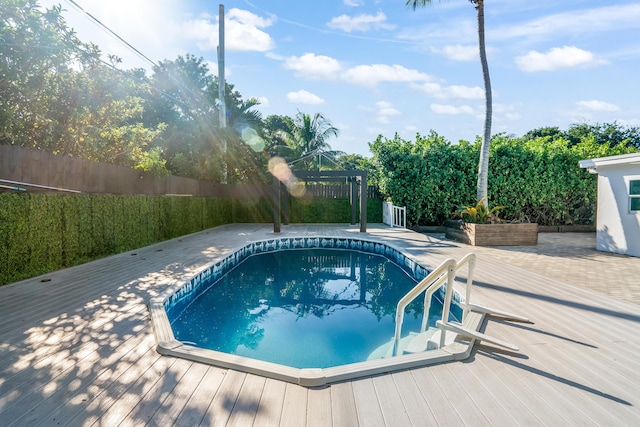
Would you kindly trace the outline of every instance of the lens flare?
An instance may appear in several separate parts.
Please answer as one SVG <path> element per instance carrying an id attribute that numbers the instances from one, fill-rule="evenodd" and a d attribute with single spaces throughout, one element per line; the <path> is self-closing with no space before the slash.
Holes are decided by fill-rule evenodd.
<path id="1" fill-rule="evenodd" d="M 253 128 L 247 127 L 241 131 L 241 137 L 244 142 L 252 149 L 256 152 L 262 152 L 265 147 L 264 141 Z"/>
<path id="2" fill-rule="evenodd" d="M 269 172 L 277 179 L 286 186 L 290 194 L 295 197 L 303 197 L 305 193 L 305 189 L 304 184 L 299 181 L 295 176 L 284 159 L 280 157 L 272 157 L 268 163 Z"/>

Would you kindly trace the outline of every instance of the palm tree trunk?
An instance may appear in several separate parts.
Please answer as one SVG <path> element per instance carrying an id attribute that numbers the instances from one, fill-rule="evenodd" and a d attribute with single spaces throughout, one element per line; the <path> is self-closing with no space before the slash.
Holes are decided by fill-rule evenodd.
<path id="1" fill-rule="evenodd" d="M 491 136 L 492 110 L 492 96 L 491 87 L 488 64 L 486 56 L 484 24 L 484 0 L 476 0 L 476 4 L 478 27 L 479 48 L 485 92 L 485 116 L 483 137 L 481 147 L 478 170 L 477 196 L 478 200 L 484 199 L 485 206 L 488 206 L 488 173 Z"/>

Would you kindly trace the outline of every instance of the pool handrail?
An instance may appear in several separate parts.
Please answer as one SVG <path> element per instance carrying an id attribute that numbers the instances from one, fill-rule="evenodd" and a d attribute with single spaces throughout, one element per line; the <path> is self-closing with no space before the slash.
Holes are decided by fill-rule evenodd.
<path id="1" fill-rule="evenodd" d="M 392 354 L 393 356 L 397 355 L 404 316 L 404 311 L 407 305 L 409 304 L 423 292 L 426 292 L 424 305 L 425 309 L 425 313 L 423 317 L 428 317 L 428 313 L 431 294 L 442 285 L 445 280 L 447 281 L 447 295 L 453 286 L 453 282 L 455 275 L 456 261 L 450 257 L 444 261 L 423 279 L 406 294 L 399 301 L 396 308 L 395 331 Z M 445 318 L 443 307 L 443 319 Z M 423 320 L 423 328 L 425 323 Z"/>
<path id="2" fill-rule="evenodd" d="M 458 270 L 467 263 L 469 265 L 465 290 L 465 301 L 459 305 L 463 308 L 463 313 L 462 320 L 464 320 L 470 311 L 473 311 L 495 316 L 498 316 L 506 319 L 520 322 L 529 323 L 530 319 L 516 314 L 471 303 L 471 291 L 473 283 L 473 277 L 475 269 L 476 259 L 475 253 L 467 253 L 456 265 L 456 276 Z M 446 323 L 447 319 L 443 316 L 442 321 Z"/>
<path id="3" fill-rule="evenodd" d="M 440 332 L 439 348 L 445 347 L 446 339 L 446 332 L 450 331 L 470 338 L 488 342 L 511 350 L 518 351 L 518 347 L 514 345 L 478 332 L 467 329 L 462 324 L 470 311 L 478 312 L 521 322 L 531 322 L 528 318 L 508 312 L 470 303 L 476 260 L 476 253 L 468 253 L 458 262 L 450 258 L 444 261 L 404 296 L 398 302 L 396 312 L 396 324 L 393 344 L 392 355 L 396 356 L 398 352 L 405 308 L 423 292 L 425 292 L 423 318 L 420 332 L 424 333 L 428 328 L 428 316 L 432 294 L 446 281 L 446 288 L 443 303 L 442 318 L 435 323 Z M 464 302 L 459 305 L 463 308 L 462 323 L 449 322 L 450 305 L 453 294 L 453 284 L 458 270 L 468 263 L 468 269 L 466 281 Z"/>
<path id="4" fill-rule="evenodd" d="M 467 253 L 461 260 L 456 263 L 452 278 L 455 280 L 458 270 L 466 264 L 468 264 L 467 280 L 465 290 L 465 303 L 463 307 L 462 323 L 469 313 L 469 304 L 466 304 L 470 301 L 474 270 L 475 270 L 476 257 L 475 253 Z M 443 309 L 441 323 L 448 324 L 451 301 L 453 294 L 453 279 L 451 285 L 447 284 L 443 305 Z M 445 345 L 447 328 L 439 327 L 441 331 L 439 347 L 441 348 Z"/>

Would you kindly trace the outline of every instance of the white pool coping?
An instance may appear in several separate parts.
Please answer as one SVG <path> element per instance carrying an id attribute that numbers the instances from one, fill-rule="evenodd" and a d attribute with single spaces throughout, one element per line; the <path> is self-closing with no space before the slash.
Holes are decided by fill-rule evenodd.
<path id="1" fill-rule="evenodd" d="M 202 348 L 186 344 L 176 340 L 165 309 L 165 302 L 186 283 L 180 283 L 172 286 L 161 295 L 150 300 L 149 308 L 156 341 L 156 349 L 161 355 L 173 356 L 211 365 L 227 368 L 310 387 L 320 387 L 328 384 L 351 379 L 435 364 L 466 359 L 470 356 L 475 340 L 456 336 L 452 343 L 444 346 L 440 349 L 348 364 L 325 368 L 295 368 L 288 366 Z M 463 321 L 464 328 L 479 332 L 485 315 L 471 310 Z M 358 238 L 354 240 L 383 245 L 401 253 L 413 262 L 419 264 L 403 251 L 383 242 Z M 332 239 L 332 237 L 314 237 L 314 239 Z M 197 272 L 194 277 L 202 274 Z M 231 255 L 236 251 L 230 251 Z"/>
<path id="2" fill-rule="evenodd" d="M 463 341 L 457 336 L 455 342 L 440 349 L 427 351 L 420 353 L 401 355 L 393 357 L 361 362 L 326 368 L 306 368 L 300 369 L 278 364 L 201 348 L 181 343 L 175 339 L 164 307 L 163 298 L 154 298 L 149 305 L 156 337 L 156 349 L 160 354 L 178 357 L 194 361 L 254 374 L 285 381 L 308 387 L 317 387 L 336 382 L 373 375 L 452 361 L 464 360 L 470 356 L 474 341 Z M 485 315 L 470 311 L 463 324 L 466 328 L 478 331 Z"/>

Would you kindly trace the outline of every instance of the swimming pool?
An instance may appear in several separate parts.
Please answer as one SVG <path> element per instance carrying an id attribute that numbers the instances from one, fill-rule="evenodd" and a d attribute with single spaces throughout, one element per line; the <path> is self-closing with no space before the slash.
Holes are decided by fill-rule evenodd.
<path id="1" fill-rule="evenodd" d="M 325 368 L 368 360 L 374 351 L 388 343 L 394 332 L 394 319 L 397 302 L 419 282 L 398 265 L 382 255 L 347 249 L 314 249 L 281 250 L 257 254 L 247 258 L 216 281 L 207 281 L 202 285 L 204 289 L 182 303 L 171 306 L 167 311 L 175 338 L 179 341 L 199 347 L 281 364 L 297 368 Z M 422 296 L 407 308 L 403 328 L 405 335 L 421 331 L 422 315 Z M 442 316 L 442 303 L 443 295 L 440 291 L 432 296 L 429 324 L 432 328 Z M 462 310 L 454 305 L 449 320 L 459 321 Z"/>
<path id="2" fill-rule="evenodd" d="M 401 251 L 381 242 L 350 238 L 322 237 L 301 237 L 273 239 L 249 243 L 201 271 L 188 282 L 177 286 L 150 302 L 150 306 L 159 352 L 311 386 L 366 375 L 421 365 L 431 362 L 460 358 L 471 350 L 464 343 L 454 342 L 451 333 L 448 347 L 426 352 L 379 358 L 388 354 L 389 341 L 393 336 L 395 305 L 408 289 L 428 274 L 426 269 Z M 285 273 L 284 265 L 293 262 L 288 257 L 293 254 L 317 276 L 326 276 L 319 284 L 302 283 L 302 287 L 292 286 L 292 281 L 304 282 L 302 278 Z M 221 301 L 237 300 L 242 301 L 240 306 L 214 312 L 208 320 L 196 323 L 190 308 Z M 270 317 L 276 324 L 286 319 L 291 324 L 308 322 L 312 329 L 294 332 L 294 339 L 284 344 L 282 336 L 291 334 L 288 326 L 265 332 L 263 320 Z M 261 271 L 268 273 L 261 277 L 262 286 L 255 286 L 250 290 L 241 287 L 250 271 Z M 421 322 L 420 311 L 410 307 L 403 327 L 408 332 Z M 397 282 L 401 276 L 406 284 L 397 288 L 380 286 L 384 279 L 369 277 L 372 269 L 382 270 L 388 282 Z M 288 356 L 274 355 L 274 349 L 293 346 L 300 345 Z M 212 335 L 204 336 L 198 330 L 206 329 L 213 319 L 217 329 Z M 286 275 L 284 287 L 273 287 L 275 274 Z M 357 325 L 364 320 L 356 320 L 354 307 L 366 311 L 364 325 Z M 341 334 L 331 334 L 331 329 L 342 329 L 346 325 L 355 325 L 354 330 Z M 320 328 L 330 332 L 328 336 L 314 341 L 313 337 Z M 331 271 L 320 272 L 322 264 L 338 266 Z M 259 254 L 272 254 L 271 260 L 259 261 Z M 312 355 L 309 360 L 302 361 L 297 357 L 304 353 Z M 372 281 L 369 285 L 358 282 L 357 277 Z M 247 272 L 235 267 L 248 263 Z M 252 294 L 253 298 L 242 300 L 238 296 Z M 209 342 L 212 336 L 223 338 L 215 343 Z M 320 253 L 304 252 L 310 249 L 327 251 Z M 299 298 L 306 291 L 311 300 Z M 204 290 L 214 288 L 214 292 L 206 296 Z M 326 279 L 332 275 L 337 281 L 329 283 Z M 452 312 L 456 317 L 461 310 L 454 308 Z M 226 318 L 235 317 L 234 322 L 226 323 Z M 327 303 L 340 298 L 338 305 Z M 318 328 L 319 324 L 326 321 L 327 326 Z M 347 264 L 345 257 L 355 262 Z M 285 304 L 274 304 L 281 299 Z M 382 298 L 378 297 L 384 292 L 388 293 Z M 346 343 L 355 345 L 347 348 Z"/>

